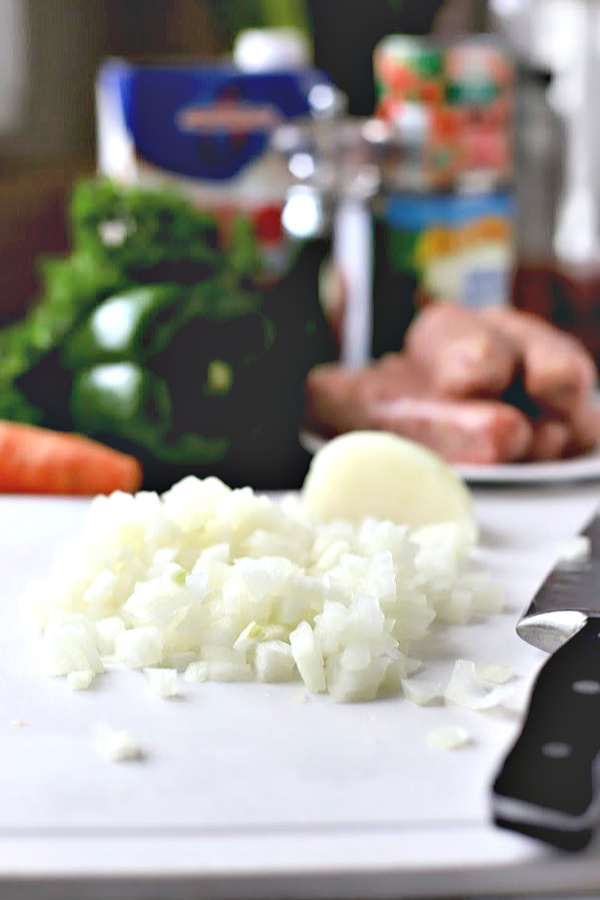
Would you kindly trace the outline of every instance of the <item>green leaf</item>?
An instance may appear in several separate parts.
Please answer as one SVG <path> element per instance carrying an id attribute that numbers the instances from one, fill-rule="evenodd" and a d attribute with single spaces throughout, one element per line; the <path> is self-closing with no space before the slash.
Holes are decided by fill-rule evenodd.
<path id="1" fill-rule="evenodd" d="M 234 272 L 240 277 L 254 275 L 260 271 L 261 264 L 259 250 L 252 222 L 247 216 L 239 215 L 234 220 L 230 237 L 230 245 L 228 253 L 228 262 Z"/>
<path id="2" fill-rule="evenodd" d="M 216 218 L 211 214 L 197 209 L 183 196 L 172 189 L 136 186 L 124 187 L 104 178 L 80 182 L 74 191 L 70 208 L 72 237 L 75 248 L 91 254 L 96 260 L 115 266 L 131 280 L 144 283 L 164 281 L 192 284 L 202 280 L 223 267 L 225 259 L 220 248 Z"/>

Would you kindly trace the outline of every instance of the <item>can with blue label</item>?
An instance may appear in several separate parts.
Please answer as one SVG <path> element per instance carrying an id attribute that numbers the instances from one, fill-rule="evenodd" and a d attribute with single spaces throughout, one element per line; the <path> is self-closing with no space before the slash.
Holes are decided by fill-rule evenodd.
<path id="1" fill-rule="evenodd" d="M 373 303 L 373 356 L 400 349 L 406 329 L 419 308 L 432 301 L 455 302 L 473 308 L 506 304 L 510 301 L 515 253 L 515 236 L 514 232 L 515 202 L 513 193 L 508 190 L 473 194 L 456 192 L 388 194 L 380 198 L 375 209 L 375 245 Z"/>
<path id="2" fill-rule="evenodd" d="M 372 351 L 374 356 L 401 349 L 404 334 L 414 315 L 424 304 L 434 301 L 458 303 L 473 308 L 511 303 L 515 252 L 515 213 L 513 157 L 513 113 L 514 64 L 510 52 L 494 40 L 480 35 L 442 44 L 392 34 L 376 45 L 373 61 L 377 100 L 375 114 L 386 126 L 382 173 L 383 188 L 373 207 L 374 230 L 373 323 Z"/>

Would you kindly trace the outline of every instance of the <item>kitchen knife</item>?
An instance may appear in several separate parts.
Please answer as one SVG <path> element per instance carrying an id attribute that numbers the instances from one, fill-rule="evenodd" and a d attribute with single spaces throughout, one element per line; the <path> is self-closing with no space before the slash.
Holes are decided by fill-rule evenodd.
<path id="1" fill-rule="evenodd" d="M 492 792 L 492 813 L 495 824 L 532 836 L 559 847 L 571 850 L 583 849 L 590 840 L 600 817 L 600 512 L 583 531 L 589 550 L 571 562 L 560 561 L 542 585 L 517 625 L 517 633 L 526 641 L 550 653 L 534 684 L 524 725 L 516 742 L 508 754 L 494 782 Z"/>

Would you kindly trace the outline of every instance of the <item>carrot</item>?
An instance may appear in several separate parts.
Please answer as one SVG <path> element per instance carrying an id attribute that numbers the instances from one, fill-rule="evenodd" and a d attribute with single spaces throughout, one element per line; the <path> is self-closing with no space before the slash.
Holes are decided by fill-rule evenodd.
<path id="1" fill-rule="evenodd" d="M 141 488 L 143 477 L 142 466 L 137 459 L 79 434 L 59 432 L 37 426 L 0 420 L 0 492 L 15 494 L 80 495 L 108 494 L 116 490 L 133 492 Z"/>

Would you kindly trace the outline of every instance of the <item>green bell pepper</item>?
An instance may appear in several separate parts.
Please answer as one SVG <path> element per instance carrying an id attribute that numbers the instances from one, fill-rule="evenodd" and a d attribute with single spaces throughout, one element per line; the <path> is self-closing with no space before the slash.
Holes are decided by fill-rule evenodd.
<path id="1" fill-rule="evenodd" d="M 318 270 L 327 246 L 309 244 L 301 249 L 296 264 L 275 286 L 258 277 L 260 260 L 252 224 L 241 215 L 232 225 L 226 245 L 220 244 L 214 216 L 195 209 L 186 199 L 164 189 L 126 188 L 101 179 L 77 185 L 71 204 L 73 252 L 65 258 L 45 260 L 42 271 L 43 294 L 22 322 L 0 331 L 0 412 L 11 418 L 84 433 L 138 456 L 145 468 L 147 489 L 164 489 L 184 474 L 217 475 L 234 486 L 248 484 L 258 488 L 299 487 L 309 461 L 297 442 L 303 407 L 302 383 L 311 365 L 334 358 L 336 352 L 318 301 Z"/>
<path id="2" fill-rule="evenodd" d="M 70 402 L 71 413 L 76 427 L 84 433 L 102 439 L 114 437 L 145 446 L 162 439 L 172 427 L 173 413 L 171 397 L 168 387 L 162 379 L 131 361 L 123 361 L 96 365 L 83 371 L 74 379 Z"/>
<path id="3" fill-rule="evenodd" d="M 129 359 L 140 361 L 166 348 L 174 325 L 178 325 L 181 317 L 177 310 L 178 301 L 185 301 L 186 290 L 179 285 L 163 284 L 147 286 L 137 286 L 107 299 L 98 305 L 77 329 L 67 339 L 62 349 L 62 360 L 68 370 L 76 371 L 91 365 Z"/>
<path id="4" fill-rule="evenodd" d="M 261 422 L 261 392 L 264 382 L 264 369 L 274 334 L 273 326 L 260 311 L 259 297 L 241 292 L 224 294 L 219 280 L 186 289 L 178 285 L 152 285 L 134 288 L 102 301 L 64 343 L 61 359 L 74 378 L 69 406 L 74 427 L 107 442 L 115 443 L 141 457 L 206 471 L 236 454 L 236 450 L 250 443 Z"/>

